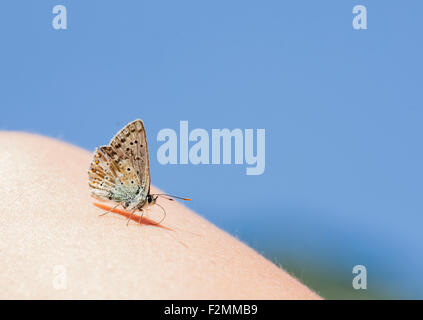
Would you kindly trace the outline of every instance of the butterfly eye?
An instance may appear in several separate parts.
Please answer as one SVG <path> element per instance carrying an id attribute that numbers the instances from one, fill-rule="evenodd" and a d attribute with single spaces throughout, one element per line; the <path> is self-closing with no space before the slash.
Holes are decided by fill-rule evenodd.
<path id="1" fill-rule="evenodd" d="M 150 195 L 147 197 L 148 203 L 150 203 L 152 202 L 152 197 Z"/>

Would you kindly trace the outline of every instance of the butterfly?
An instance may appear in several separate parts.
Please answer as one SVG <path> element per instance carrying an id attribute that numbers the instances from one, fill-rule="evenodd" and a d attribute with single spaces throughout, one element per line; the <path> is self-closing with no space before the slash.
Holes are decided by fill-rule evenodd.
<path id="1" fill-rule="evenodd" d="M 166 194 L 150 194 L 150 187 L 151 182 L 148 149 L 145 128 L 142 120 L 138 119 L 124 126 L 111 140 L 109 145 L 100 147 L 95 150 L 88 172 L 89 184 L 91 196 L 99 200 L 110 200 L 118 204 L 110 210 L 102 214 L 102 216 L 114 210 L 117 206 L 121 205 L 124 209 L 132 212 L 126 224 L 128 224 L 135 211 L 139 210 L 143 213 L 149 207 L 155 204 L 159 206 L 165 214 L 160 222 L 165 218 L 166 212 L 163 207 L 156 202 L 157 198 L 160 196 L 170 200 L 174 198 L 191 201 L 191 199 L 174 196 Z M 143 218 L 141 214 L 139 221 Z"/>

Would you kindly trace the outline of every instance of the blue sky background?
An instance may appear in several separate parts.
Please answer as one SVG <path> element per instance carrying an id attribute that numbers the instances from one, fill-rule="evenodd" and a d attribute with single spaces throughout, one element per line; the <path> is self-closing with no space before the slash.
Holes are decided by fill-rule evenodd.
<path id="1" fill-rule="evenodd" d="M 422 58 L 423 3 L 419 1 L 232 1 L 36 1 L 8 0 L 0 3 L 0 129 L 29 131 L 59 138 L 90 150 L 106 142 L 126 123 L 140 117 L 146 124 L 150 150 L 152 182 L 169 193 L 189 195 L 195 200 L 190 206 L 216 224 L 226 229 L 283 266 L 327 297 L 368 297 L 368 293 L 399 298 L 423 298 L 422 213 L 423 150 L 421 144 L 423 131 Z M 179 120 L 188 120 L 191 129 L 198 128 L 262 128 L 266 129 L 266 172 L 260 176 L 245 176 L 245 166 L 161 165 L 156 161 L 157 133 L 164 128 L 179 129 Z M 364 264 L 368 271 L 368 292 L 355 292 L 351 287 L 353 265 Z M 368 12 L 368 30 L 358 31 L 352 28 L 352 7 L 357 4 L 366 5 Z M 52 29 L 52 7 L 58 4 L 66 5 L 68 13 L 68 29 L 59 31 Z M 332 292 L 335 287 L 344 290 Z"/>

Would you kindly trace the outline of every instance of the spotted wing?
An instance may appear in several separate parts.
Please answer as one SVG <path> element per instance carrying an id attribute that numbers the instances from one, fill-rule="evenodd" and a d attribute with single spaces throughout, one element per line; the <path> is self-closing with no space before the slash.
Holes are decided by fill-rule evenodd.
<path id="1" fill-rule="evenodd" d="M 89 186 L 91 190 L 91 195 L 96 198 L 102 200 L 111 200 L 120 203 L 126 208 L 135 198 L 139 190 L 140 183 L 130 160 L 128 159 L 118 159 L 110 146 L 103 146 L 95 151 L 88 173 L 89 177 Z"/>
<path id="2" fill-rule="evenodd" d="M 147 195 L 150 190 L 150 176 L 149 159 L 148 148 L 145 129 L 142 120 L 138 119 L 125 126 L 121 131 L 120 130 L 110 142 L 110 146 L 118 158 L 127 159 L 131 162 L 140 183 L 141 190 Z"/>

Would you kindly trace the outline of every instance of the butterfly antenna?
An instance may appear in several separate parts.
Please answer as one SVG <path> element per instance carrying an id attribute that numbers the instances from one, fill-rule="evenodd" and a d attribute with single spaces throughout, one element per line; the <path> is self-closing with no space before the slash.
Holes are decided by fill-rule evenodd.
<path id="1" fill-rule="evenodd" d="M 193 200 L 189 198 L 185 198 L 177 196 L 166 194 L 153 194 L 159 196 L 160 196 L 166 199 L 173 201 L 175 199 L 171 199 L 173 198 L 187 201 L 191 201 Z"/>
<path id="2" fill-rule="evenodd" d="M 111 212 L 119 206 L 119 204 L 117 204 L 117 205 L 111 208 L 107 211 L 99 215 L 99 216 L 103 216 Z"/>

